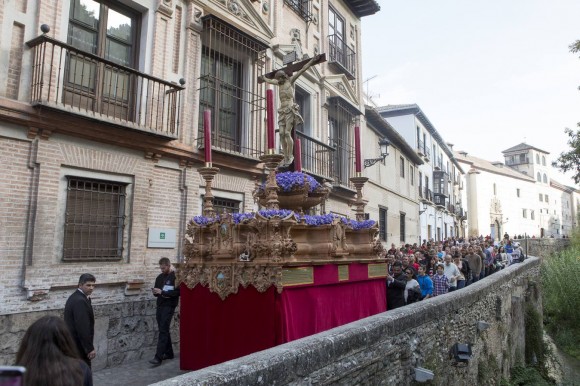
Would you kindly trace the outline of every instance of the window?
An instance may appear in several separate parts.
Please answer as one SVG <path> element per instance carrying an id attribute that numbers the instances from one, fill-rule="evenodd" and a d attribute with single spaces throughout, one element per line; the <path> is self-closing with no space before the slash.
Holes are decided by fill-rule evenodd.
<path id="1" fill-rule="evenodd" d="M 496 195 L 497 195 L 496 183 L 493 183 L 493 194 Z"/>
<path id="2" fill-rule="evenodd" d="M 543 202 L 543 194 L 541 193 L 539 193 L 539 201 L 542 202 Z"/>
<path id="3" fill-rule="evenodd" d="M 216 213 L 216 214 L 231 213 L 239 213 L 240 209 L 240 201 L 231 199 L 218 197 L 214 197 L 213 202 L 213 207 Z M 202 194 L 202 203 L 204 202 L 203 199 L 204 196 Z M 202 214 L 203 212 L 203 206 L 202 208 Z"/>
<path id="4" fill-rule="evenodd" d="M 541 175 L 539 171 L 537 174 L 537 181 L 540 182 L 541 182 Z"/>
<path id="5" fill-rule="evenodd" d="M 264 118 L 264 100 L 263 93 L 264 87 L 250 80 L 262 75 L 266 46 L 232 27 L 214 16 L 205 16 L 203 20 L 199 98 L 198 145 L 203 146 L 203 115 L 205 110 L 211 111 L 212 146 L 227 152 L 238 153 L 255 157 L 260 155 L 263 142 L 261 133 L 255 129 L 256 122 Z"/>
<path id="6" fill-rule="evenodd" d="M 405 213 L 400 213 L 400 241 L 403 242 L 405 241 Z"/>
<path id="7" fill-rule="evenodd" d="M 300 112 L 304 122 L 301 124 L 296 126 L 295 129 L 307 135 L 311 136 L 311 123 L 310 94 L 301 88 L 299 87 L 295 87 L 295 103 L 298 104 Z"/>
<path id="8" fill-rule="evenodd" d="M 520 197 L 520 189 L 518 188 L 517 187 L 516 192 L 517 197 Z"/>
<path id="9" fill-rule="evenodd" d="M 412 165 L 409 165 L 409 174 L 410 182 L 413 187 L 414 184 L 414 169 Z"/>
<path id="10" fill-rule="evenodd" d="M 311 13 L 310 6 L 311 0 L 284 0 L 285 5 L 286 4 L 295 12 L 302 18 L 307 21 L 311 21 Z"/>
<path id="11" fill-rule="evenodd" d="M 546 157 L 544 156 L 542 156 L 542 165 L 545 166 L 546 166 Z"/>
<path id="12" fill-rule="evenodd" d="M 385 241 L 387 241 L 387 209 L 385 208 L 379 208 L 379 234 L 380 240 Z"/>
<path id="13" fill-rule="evenodd" d="M 346 75 L 350 80 L 354 79 L 356 72 L 356 54 L 353 48 L 349 47 L 346 41 L 346 35 L 345 20 L 336 10 L 331 7 L 329 7 L 328 23 L 329 27 L 328 37 L 329 41 L 329 45 L 328 49 L 329 53 L 329 63 L 338 64 L 338 69 Z"/>
<path id="14" fill-rule="evenodd" d="M 546 193 L 544 196 L 544 201 L 547 203 L 549 203 L 548 195 Z"/>
<path id="15" fill-rule="evenodd" d="M 65 216 L 63 251 L 63 261 L 100 261 L 121 260 L 123 251 L 123 239 L 125 223 L 126 193 L 126 184 L 114 182 L 88 179 L 75 177 L 67 177 L 66 211 Z"/>
<path id="16" fill-rule="evenodd" d="M 135 67 L 136 62 L 137 44 L 138 14 L 128 8 L 117 3 L 101 2 L 91 0 L 72 0 L 70 9 L 67 42 L 71 46 L 86 52 L 93 54 L 122 66 Z M 130 74 L 125 72 L 118 68 L 99 65 L 93 60 L 71 51 L 66 58 L 64 79 L 63 100 L 65 104 L 82 107 L 92 111 L 96 111 L 120 118 L 129 118 L 132 114 L 129 101 L 134 92 Z"/>
<path id="17" fill-rule="evenodd" d="M 522 209 L 522 214 L 523 218 L 527 218 L 527 209 Z"/>
<path id="18" fill-rule="evenodd" d="M 548 182 L 547 177 L 547 176 L 544 172 L 543 177 L 543 183 L 547 183 Z"/>
<path id="19" fill-rule="evenodd" d="M 531 220 L 535 220 L 535 212 L 534 210 L 530 210 L 530 216 Z"/>
<path id="20" fill-rule="evenodd" d="M 330 143 L 335 149 L 333 156 L 333 168 L 332 168 L 334 183 L 339 185 L 346 186 L 350 185 L 349 179 L 352 175 L 354 164 L 354 151 L 351 138 L 353 131 L 353 125 L 354 119 L 359 113 L 350 104 L 339 97 L 329 98 L 328 123 L 329 127 Z"/>
<path id="21" fill-rule="evenodd" d="M 405 178 L 405 161 L 403 157 L 400 157 L 400 176 L 403 178 Z"/>
<path id="22" fill-rule="evenodd" d="M 536 164 L 540 164 L 540 159 L 539 154 L 536 154 Z"/>

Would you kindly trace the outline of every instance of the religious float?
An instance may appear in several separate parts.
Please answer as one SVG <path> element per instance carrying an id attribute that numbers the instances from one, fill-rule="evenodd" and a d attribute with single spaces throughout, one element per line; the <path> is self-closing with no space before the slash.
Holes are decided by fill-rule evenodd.
<path id="1" fill-rule="evenodd" d="M 309 209 L 323 204 L 330 193 L 329 189 L 301 171 L 299 141 L 294 150 L 294 171 L 281 172 L 279 168 L 284 156 L 274 152 L 274 142 L 272 90 L 267 90 L 268 120 L 267 136 L 268 152 L 260 157 L 268 171 L 267 182 L 256 187 L 254 195 L 261 209 L 254 213 L 216 214 L 213 207 L 212 182 L 219 169 L 211 165 L 210 129 L 205 132 L 206 165 L 198 170 L 205 181 L 205 191 L 203 215 L 194 217 L 187 225 L 183 263 L 177 265 L 177 276 L 181 284 L 180 345 L 181 369 L 195 370 L 265 349 L 379 313 L 386 310 L 386 264 L 380 256 L 384 248 L 378 239 L 378 226 L 373 220 L 364 220 L 364 203 L 362 189 L 367 178 L 361 176 L 360 130 L 355 128 L 356 177 L 350 178 L 357 191 L 355 220 L 331 214 L 311 216 L 305 214 Z M 209 112 L 205 112 L 205 127 L 209 128 Z"/>

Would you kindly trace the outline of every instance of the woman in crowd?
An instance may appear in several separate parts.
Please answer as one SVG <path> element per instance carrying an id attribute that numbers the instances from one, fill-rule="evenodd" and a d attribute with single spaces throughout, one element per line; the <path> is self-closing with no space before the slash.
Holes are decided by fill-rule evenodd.
<path id="1" fill-rule="evenodd" d="M 467 279 L 469 278 L 470 274 L 469 264 L 465 260 L 461 258 L 461 256 L 458 251 L 454 256 L 453 261 L 454 259 L 454 264 L 456 265 L 460 272 L 459 278 L 457 280 L 457 288 L 458 290 L 464 288 L 466 284 Z"/>
<path id="2" fill-rule="evenodd" d="M 81 360 L 72 337 L 64 321 L 56 316 L 44 316 L 33 323 L 26 332 L 21 343 L 16 356 L 16 365 L 26 367 L 25 384 L 28 386 L 92 386 L 92 374 L 87 364 Z"/>

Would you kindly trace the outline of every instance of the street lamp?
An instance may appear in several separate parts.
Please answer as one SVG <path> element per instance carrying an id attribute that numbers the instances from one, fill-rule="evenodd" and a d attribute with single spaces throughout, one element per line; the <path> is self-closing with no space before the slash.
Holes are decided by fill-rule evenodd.
<path id="1" fill-rule="evenodd" d="M 371 166 L 380 161 L 383 162 L 388 154 L 388 147 L 391 143 L 385 138 L 383 138 L 378 141 L 380 152 L 381 157 L 372 159 L 365 159 L 364 162 L 364 167 L 366 168 Z"/>
<path id="2" fill-rule="evenodd" d="M 419 215 L 423 214 L 427 209 L 428 206 L 426 202 L 423 202 L 422 204 L 423 208 L 424 209 L 419 211 Z"/>

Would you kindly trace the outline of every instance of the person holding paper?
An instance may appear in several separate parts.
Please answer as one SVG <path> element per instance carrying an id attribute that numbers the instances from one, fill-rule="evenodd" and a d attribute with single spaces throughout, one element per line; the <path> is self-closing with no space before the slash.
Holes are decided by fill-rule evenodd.
<path id="1" fill-rule="evenodd" d="M 174 313 L 175 309 L 178 304 L 180 293 L 179 287 L 175 283 L 176 280 L 175 273 L 171 268 L 171 264 L 168 258 L 164 257 L 159 260 L 159 265 L 161 272 L 156 279 L 154 287 L 152 290 L 153 295 L 157 298 L 157 305 L 156 318 L 159 331 L 158 342 L 155 357 L 148 362 L 156 366 L 161 364 L 163 360 L 174 358 L 174 354 L 170 334 L 170 326 Z"/>

